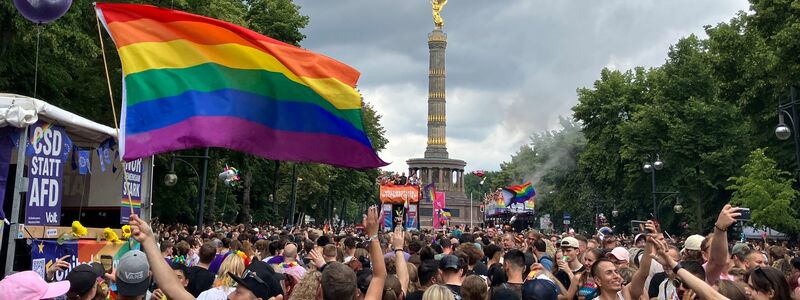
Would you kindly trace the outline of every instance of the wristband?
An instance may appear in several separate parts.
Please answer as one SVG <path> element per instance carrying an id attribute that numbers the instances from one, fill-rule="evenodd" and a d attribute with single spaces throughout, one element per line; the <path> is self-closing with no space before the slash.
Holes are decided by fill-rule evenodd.
<path id="1" fill-rule="evenodd" d="M 367 241 L 370 242 L 374 240 L 377 240 L 378 236 L 378 234 L 377 234 L 370 236 Z"/>
<path id="2" fill-rule="evenodd" d="M 672 269 L 673 273 L 676 275 L 677 275 L 678 271 L 683 268 L 681 264 L 682 263 L 677 263 Z"/>
<path id="3" fill-rule="evenodd" d="M 726 232 L 727 230 L 727 228 L 724 229 L 715 224 L 714 227 L 719 230 L 723 232 Z"/>

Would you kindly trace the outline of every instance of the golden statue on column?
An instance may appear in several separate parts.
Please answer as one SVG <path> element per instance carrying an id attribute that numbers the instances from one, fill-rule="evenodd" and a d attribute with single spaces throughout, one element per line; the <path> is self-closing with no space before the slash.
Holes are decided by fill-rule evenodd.
<path id="1" fill-rule="evenodd" d="M 432 9 L 433 17 L 436 28 L 440 29 L 444 26 L 444 22 L 440 14 L 440 12 L 444 7 L 447 3 L 447 0 L 431 0 Z"/>

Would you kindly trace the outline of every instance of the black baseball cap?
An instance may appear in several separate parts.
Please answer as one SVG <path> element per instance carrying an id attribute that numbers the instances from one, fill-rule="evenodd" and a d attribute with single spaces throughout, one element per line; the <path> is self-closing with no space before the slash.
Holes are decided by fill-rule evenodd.
<path id="1" fill-rule="evenodd" d="M 105 273 L 104 269 L 101 264 L 94 262 L 96 263 L 84 264 L 78 265 L 69 272 L 66 279 L 70 282 L 70 291 L 78 294 L 79 295 L 84 295 L 90 291 L 95 286 L 98 277 L 103 277 Z"/>
<path id="2" fill-rule="evenodd" d="M 268 299 L 282 294 L 283 292 L 280 283 L 281 276 L 274 271 L 269 265 L 261 261 L 255 261 L 250 264 L 240 277 L 235 274 L 228 272 L 228 274 L 238 285 L 246 288 L 252 292 L 257 298 Z"/>
<path id="3" fill-rule="evenodd" d="M 452 269 L 457 270 L 461 269 L 461 266 L 459 257 L 455 255 L 449 254 L 451 255 L 445 255 L 440 259 L 439 264 L 439 269 L 443 270 Z"/>

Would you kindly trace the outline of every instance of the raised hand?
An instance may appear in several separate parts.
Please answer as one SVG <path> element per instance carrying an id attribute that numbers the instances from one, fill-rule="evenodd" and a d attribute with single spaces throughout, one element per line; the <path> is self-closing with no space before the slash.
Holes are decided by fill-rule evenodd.
<path id="1" fill-rule="evenodd" d="M 648 243 L 652 244 L 654 248 L 654 253 L 650 254 L 653 259 L 660 264 L 666 269 L 671 268 L 674 262 L 671 257 L 667 254 L 668 248 L 666 242 L 657 240 L 657 239 L 648 236 Z"/>
<path id="2" fill-rule="evenodd" d="M 566 273 L 570 279 L 574 278 L 574 275 L 571 269 L 566 261 L 562 259 L 558 259 L 557 262 L 558 268 Z"/>
<path id="3" fill-rule="evenodd" d="M 317 249 L 312 249 L 310 253 L 310 256 L 312 260 L 317 267 L 318 268 L 320 268 L 325 265 L 326 262 L 325 261 L 323 257 L 315 250 Z"/>
<path id="4" fill-rule="evenodd" d="M 741 215 L 740 208 L 736 207 L 732 207 L 730 204 L 726 204 L 722 209 L 715 224 L 715 227 L 723 231 L 725 231 L 738 220 L 735 219 Z"/>
<path id="5" fill-rule="evenodd" d="M 47 268 L 46 273 L 48 279 L 53 279 L 54 276 L 56 271 L 62 271 L 68 268 L 69 268 L 69 263 L 65 260 L 70 257 L 70 255 L 66 255 L 62 257 L 57 259 L 51 266 Z"/>
<path id="6" fill-rule="evenodd" d="M 364 223 L 366 228 L 366 232 L 368 237 L 372 237 L 378 233 L 378 223 L 379 219 L 378 208 L 375 206 L 371 206 L 368 210 L 367 214 L 364 219 Z"/>
<path id="7" fill-rule="evenodd" d="M 401 226 L 396 226 L 391 238 L 391 242 L 394 249 L 398 249 L 402 250 L 404 245 L 405 240 L 404 237 L 403 230 Z"/>
<path id="8" fill-rule="evenodd" d="M 143 220 L 133 213 L 130 217 L 129 225 L 131 226 L 131 234 L 134 239 L 139 242 L 142 243 L 149 238 L 153 238 L 153 233 L 152 229 L 149 224 L 148 224 Z"/>

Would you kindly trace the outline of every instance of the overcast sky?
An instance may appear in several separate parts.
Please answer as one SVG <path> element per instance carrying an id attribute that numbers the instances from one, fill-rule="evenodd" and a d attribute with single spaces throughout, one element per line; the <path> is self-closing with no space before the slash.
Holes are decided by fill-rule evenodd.
<path id="1" fill-rule="evenodd" d="M 450 0 L 442 12 L 448 39 L 446 54 L 448 148 L 451 158 L 466 160 L 468 171 L 479 169 L 495 170 L 529 140 L 530 134 L 558 128 L 558 117 L 571 115 L 570 108 L 577 102 L 576 89 L 593 85 L 603 67 L 624 70 L 637 66 L 653 67 L 663 64 L 669 47 L 681 37 L 694 33 L 705 37 L 702 27 L 728 21 L 740 10 L 749 10 L 747 0 L 606 0 L 602 1 L 582 0 Z M 359 86 L 367 101 L 373 104 L 381 116 L 390 144 L 379 155 L 391 164 L 386 169 L 396 171 L 406 171 L 406 159 L 423 156 L 426 140 L 428 65 L 427 35 L 433 28 L 429 0 L 295 0 L 301 7 L 301 13 L 310 16 L 310 24 L 303 32 L 308 36 L 302 43 L 303 47 L 328 55 L 354 67 L 362 73 Z"/>

